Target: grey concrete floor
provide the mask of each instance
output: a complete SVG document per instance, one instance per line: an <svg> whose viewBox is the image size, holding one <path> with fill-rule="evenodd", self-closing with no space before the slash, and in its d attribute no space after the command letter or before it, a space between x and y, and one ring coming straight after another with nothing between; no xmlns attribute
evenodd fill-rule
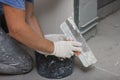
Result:
<svg viewBox="0 0 120 80"><path fill-rule="evenodd" d="M120 11L117 12L111 15L103 20L99 22L98 27L98 32L96 36L88 41L88 45L90 46L98 60L98 62L92 67L85 71L84 71L79 62L77 58L75 61L75 66L73 74L68 77L59 80L120 80ZM0 80L50 80L52 79L48 79L44 78L37 74L36 68L34 68L30 73L22 75L6 76L1 75L0 78Z"/></svg>

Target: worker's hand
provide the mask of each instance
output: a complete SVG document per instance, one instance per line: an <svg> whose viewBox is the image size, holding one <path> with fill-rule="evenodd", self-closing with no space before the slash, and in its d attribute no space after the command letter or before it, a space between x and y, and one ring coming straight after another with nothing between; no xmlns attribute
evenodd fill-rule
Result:
<svg viewBox="0 0 120 80"><path fill-rule="evenodd" d="M40 52L42 51L36 51L39 52L41 54L43 54L47 56L50 55L55 55L56 57L69 58L75 54L75 56L78 52L80 55L81 47L82 44L78 42L72 41L69 37L68 39L65 35L61 34L58 34L60 35L54 34L55 35L51 34L53 35L46 35L45 38L54 42L54 52L50 54L51 53Z"/></svg>
<svg viewBox="0 0 120 80"><path fill-rule="evenodd" d="M81 46L83 45L79 42L73 41L57 41L59 42L54 42L54 52L51 54L54 55L57 57L68 58L69 58L74 55L74 52L77 52L75 51L80 52L81 50Z"/></svg>

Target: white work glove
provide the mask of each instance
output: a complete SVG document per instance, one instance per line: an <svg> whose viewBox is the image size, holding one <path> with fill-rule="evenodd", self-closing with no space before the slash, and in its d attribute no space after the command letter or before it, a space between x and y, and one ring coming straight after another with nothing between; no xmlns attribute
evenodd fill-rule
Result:
<svg viewBox="0 0 120 80"><path fill-rule="evenodd" d="M48 55L55 55L56 57L69 58L74 55L74 51L76 51L80 52L81 50L81 46L82 44L78 42L72 41L67 41L68 39L65 35L61 34L54 34L50 35L46 35L45 38L54 42L54 52L50 54L51 53L40 52L42 51L36 51L47 56Z"/></svg>
<svg viewBox="0 0 120 80"><path fill-rule="evenodd" d="M76 51L79 52L81 51L81 45L83 45L79 42L73 41L57 41L59 42L54 42L54 52L51 54L54 55L57 57L68 58L69 58L74 55L75 50Z"/></svg>

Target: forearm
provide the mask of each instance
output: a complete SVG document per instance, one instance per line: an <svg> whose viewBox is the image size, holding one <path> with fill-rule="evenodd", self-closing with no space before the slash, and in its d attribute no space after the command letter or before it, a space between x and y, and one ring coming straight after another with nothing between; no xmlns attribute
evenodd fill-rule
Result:
<svg viewBox="0 0 120 80"><path fill-rule="evenodd" d="M54 48L53 42L50 41L44 38L41 38L40 35L37 34L28 24L24 23L25 24L19 25L20 27L16 29L14 30L16 31L11 30L13 31L10 30L10 35L17 40L29 47L35 50L39 50L45 52L52 53L53 52L53 48Z"/></svg>

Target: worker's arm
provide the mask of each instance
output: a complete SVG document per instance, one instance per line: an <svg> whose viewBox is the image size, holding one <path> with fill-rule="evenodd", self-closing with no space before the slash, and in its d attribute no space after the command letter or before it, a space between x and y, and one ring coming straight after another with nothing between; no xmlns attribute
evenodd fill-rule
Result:
<svg viewBox="0 0 120 80"><path fill-rule="evenodd" d="M5 4L3 4L3 8L7 23L9 31L11 36L22 43L29 47L34 49L35 50L36 50L49 53L50 54L51 52L51 55L54 55L58 57L72 57L70 56L74 55L74 51L79 51L80 53L81 48L80 50L81 43L73 41L63 41L53 42L48 40L44 38L33 29L34 28L30 26L26 21L26 14L24 10L19 9L9 6Z"/></svg>
<svg viewBox="0 0 120 80"><path fill-rule="evenodd" d="M37 32L41 37L45 37L44 36L39 23L35 15L34 14L34 4L32 2L26 1L26 21L28 24L29 25L33 28L33 31L34 29L36 33Z"/></svg>
<svg viewBox="0 0 120 80"><path fill-rule="evenodd" d="M37 33L33 30L31 26L27 24L25 18L26 14L24 10L22 10L9 6L5 4L3 4L3 8L7 23L9 30L11 36L22 43L35 50L39 50L45 52L52 53L54 50L54 46L53 42L50 41L44 38L43 38Z"/></svg>

